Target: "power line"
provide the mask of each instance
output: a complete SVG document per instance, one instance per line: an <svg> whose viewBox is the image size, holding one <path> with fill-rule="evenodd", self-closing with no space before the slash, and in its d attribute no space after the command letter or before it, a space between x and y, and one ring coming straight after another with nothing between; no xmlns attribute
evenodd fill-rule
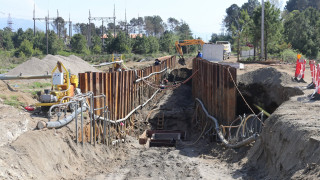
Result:
<svg viewBox="0 0 320 180"><path fill-rule="evenodd" d="M113 17L91 17L91 13L89 9L89 16L88 21L89 19L88 32L88 47L91 47L91 21L102 21L102 25L101 29L103 30L101 30L102 36L102 47L104 44L104 36L103 38L104 32L104 22L108 22L108 20L114 19L115 21L115 13ZM115 27L115 24L114 25Z"/></svg>

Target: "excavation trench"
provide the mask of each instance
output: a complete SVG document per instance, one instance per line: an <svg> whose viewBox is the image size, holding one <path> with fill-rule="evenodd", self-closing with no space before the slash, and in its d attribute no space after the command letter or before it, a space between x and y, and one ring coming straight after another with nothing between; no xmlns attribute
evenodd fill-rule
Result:
<svg viewBox="0 0 320 180"><path fill-rule="evenodd" d="M238 87L241 93L237 93L237 115L248 114L252 114L250 107L256 114L262 110L259 107L270 114L271 114L283 103L289 100L293 96L302 95L303 93L301 89L291 86L292 82L291 78L288 74L280 72L273 68L263 68L239 76L238 81Z"/></svg>

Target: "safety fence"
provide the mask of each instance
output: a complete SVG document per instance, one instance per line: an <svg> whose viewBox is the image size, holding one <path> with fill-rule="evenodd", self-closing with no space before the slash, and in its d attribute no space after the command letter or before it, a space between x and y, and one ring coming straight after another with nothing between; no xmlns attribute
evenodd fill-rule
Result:
<svg viewBox="0 0 320 180"><path fill-rule="evenodd" d="M93 102L88 102L89 104L93 104L94 113L93 118L94 122L90 124L85 133L87 137L85 137L84 141L92 141L91 135L95 138L102 135L101 141L104 141L107 133L110 137L106 139L120 139L124 134L128 134L134 130L134 111L146 105L155 95L160 90L158 90L147 85L145 81L151 82L158 85L162 81L167 69L173 69L175 66L176 56L166 56L164 57L158 58L159 65L150 66L140 70L130 70L111 72L93 72L79 73L79 85L82 93L92 92L96 98L94 98ZM106 133L104 122L108 123L107 125L110 130Z"/></svg>
<svg viewBox="0 0 320 180"><path fill-rule="evenodd" d="M209 114L217 118L220 125L230 125L236 116L236 98L237 100L236 92L236 88L234 84L233 79L236 83L236 68L211 62L203 59L197 58L193 60L193 72L199 70L195 76L192 82L192 91L193 97L201 100L207 109Z"/></svg>

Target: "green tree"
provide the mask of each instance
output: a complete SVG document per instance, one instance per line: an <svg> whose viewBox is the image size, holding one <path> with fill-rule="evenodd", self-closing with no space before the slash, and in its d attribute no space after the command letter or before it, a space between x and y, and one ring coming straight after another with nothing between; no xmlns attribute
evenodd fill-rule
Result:
<svg viewBox="0 0 320 180"><path fill-rule="evenodd" d="M151 36L149 38L148 36L148 41L149 45L150 49L149 47L149 52L147 53L156 53L158 52L160 47L158 38Z"/></svg>
<svg viewBox="0 0 320 180"><path fill-rule="evenodd" d="M320 1L318 0L289 0L286 5L285 8L287 11L291 12L295 10L303 11L304 10L310 7L320 10Z"/></svg>
<svg viewBox="0 0 320 180"><path fill-rule="evenodd" d="M224 20L225 26L227 29L227 31L232 32L232 28L233 30L235 26L236 29L238 29L238 24L239 26L238 22L240 15L240 11L241 11L239 6L235 4L233 4L228 8L226 10L227 15Z"/></svg>
<svg viewBox="0 0 320 180"><path fill-rule="evenodd" d="M189 26L186 22L181 22L181 24L178 28L178 31L177 32L180 40L182 40L193 39L192 32Z"/></svg>
<svg viewBox="0 0 320 180"><path fill-rule="evenodd" d="M320 40L319 41L320 35L320 12L313 8L309 8L301 12L297 11L292 11L286 18L284 25L284 31L285 39L291 44L294 49L297 49L310 58L315 58L318 56Z"/></svg>
<svg viewBox="0 0 320 180"><path fill-rule="evenodd" d="M86 45L86 41L85 37L81 34L76 34L71 38L71 42L70 43L72 51L80 54L85 53L86 53L87 50Z"/></svg>
<svg viewBox="0 0 320 180"><path fill-rule="evenodd" d="M24 33L23 29L21 28L20 28L16 31L18 32L15 32L12 38L13 43L15 48L19 48L20 45L24 39L23 35Z"/></svg>
<svg viewBox="0 0 320 180"><path fill-rule="evenodd" d="M33 39L33 47L34 49L38 49L42 51L44 53L46 53L46 37L45 33L41 31L37 31L34 38Z"/></svg>
<svg viewBox="0 0 320 180"><path fill-rule="evenodd" d="M49 30L48 39L48 52L49 54L56 55L58 52L59 51L63 49L64 45L63 41L60 39L58 37L52 29L50 32Z"/></svg>
<svg viewBox="0 0 320 180"><path fill-rule="evenodd" d="M19 54L23 53L26 57L29 57L33 55L33 45L29 40L25 39L24 39L21 44L18 50Z"/></svg>
<svg viewBox="0 0 320 180"><path fill-rule="evenodd" d="M124 33L125 32L119 31L116 38L113 38L110 44L108 49L109 53L130 53L132 48L130 38L127 38L126 34Z"/></svg>
<svg viewBox="0 0 320 180"><path fill-rule="evenodd" d="M170 17L169 19L168 17L167 24L168 22L168 27L171 29L168 29L172 32L176 32L177 31L179 26L180 26L180 22L176 19L172 17Z"/></svg>
<svg viewBox="0 0 320 180"><path fill-rule="evenodd" d="M66 31L67 29L65 27L66 23L64 19L62 17L58 17L51 23L53 24L51 24L54 30L56 31L59 38L62 37L64 37L66 35Z"/></svg>
<svg viewBox="0 0 320 180"><path fill-rule="evenodd" d="M237 53L237 57L238 61L240 60L240 56L241 46L243 39L246 43L247 42L250 31L250 27L252 26L252 20L246 10L242 10L240 13L240 17L234 26L233 24L232 27L232 34L235 39L236 39Z"/></svg>
<svg viewBox="0 0 320 180"><path fill-rule="evenodd" d="M253 11L254 13L255 8L257 8L260 4L258 0L248 0L248 2L243 4L241 7L241 10L246 10L249 16L252 17L253 15Z"/></svg>
<svg viewBox="0 0 320 180"><path fill-rule="evenodd" d="M148 41L147 37L144 35L143 37L137 36L134 40L132 51L137 54L147 54L150 50L150 43Z"/></svg>
<svg viewBox="0 0 320 180"><path fill-rule="evenodd" d="M157 15L158 16L147 16L144 18L145 26L145 30L147 35L150 35L159 36L164 32L165 26L165 25L161 17Z"/></svg>
<svg viewBox="0 0 320 180"><path fill-rule="evenodd" d="M101 54L102 51L101 46L97 45L94 45L92 49L92 53L95 54Z"/></svg>
<svg viewBox="0 0 320 180"><path fill-rule="evenodd" d="M265 41L264 45L265 47L265 51L264 58L266 59L268 58L267 53L268 55L268 47L273 45L274 46L280 42L278 41L282 39L281 29L282 31L282 24L280 18L280 9L277 8L269 2L265 2L265 33ZM262 37L258 35L261 34L261 13L262 7L260 6L254 11L254 15L253 19L255 27L254 34L255 32L255 38L253 39L258 40L259 38L257 37Z"/></svg>
<svg viewBox="0 0 320 180"><path fill-rule="evenodd" d="M173 32L169 31L165 31L163 35L160 37L159 41L160 47L160 51L167 52L170 54L176 53L175 52L175 41L178 41L179 39Z"/></svg>
<svg viewBox="0 0 320 180"><path fill-rule="evenodd" d="M2 47L6 50L11 50L15 47L14 46L12 39L13 34L10 28L4 28L2 32Z"/></svg>
<svg viewBox="0 0 320 180"><path fill-rule="evenodd" d="M233 41L232 36L229 34L223 35L225 34L219 34L221 35L214 33L211 35L211 40L210 38L209 42L214 43L216 43L216 41L227 41L231 42L232 45L233 43L232 44Z"/></svg>

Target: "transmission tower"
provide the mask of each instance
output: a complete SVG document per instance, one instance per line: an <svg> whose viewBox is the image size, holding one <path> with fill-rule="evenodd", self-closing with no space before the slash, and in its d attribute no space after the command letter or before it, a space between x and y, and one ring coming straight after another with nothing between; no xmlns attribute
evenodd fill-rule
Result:
<svg viewBox="0 0 320 180"><path fill-rule="evenodd" d="M88 46L91 47L91 20L96 21L101 21L102 23L102 27L101 25L102 31L101 29L102 39L102 45L104 45L104 39L103 34L104 36L104 22L108 22L108 20L113 19L115 19L115 17L91 17L91 13L89 9L89 19L88 17L89 21L88 34Z"/></svg>
<svg viewBox="0 0 320 180"><path fill-rule="evenodd" d="M10 30L11 32L13 30L12 27L13 22L11 16L9 12L7 23L7 26Z"/></svg>
<svg viewBox="0 0 320 180"><path fill-rule="evenodd" d="M39 21L44 20L45 20L46 26L46 54L48 54L48 37L49 25L49 21L53 21L57 18L49 18L49 10L48 12L48 16L47 16L44 18L36 18L35 15L35 5L34 8L33 14L34 28L34 37L35 35L35 29L36 31L35 26L35 21L37 20L41 20Z"/></svg>
<svg viewBox="0 0 320 180"><path fill-rule="evenodd" d="M71 40L72 32L72 21L70 19L70 12L69 15L69 21L66 22L69 24L69 37Z"/></svg>

